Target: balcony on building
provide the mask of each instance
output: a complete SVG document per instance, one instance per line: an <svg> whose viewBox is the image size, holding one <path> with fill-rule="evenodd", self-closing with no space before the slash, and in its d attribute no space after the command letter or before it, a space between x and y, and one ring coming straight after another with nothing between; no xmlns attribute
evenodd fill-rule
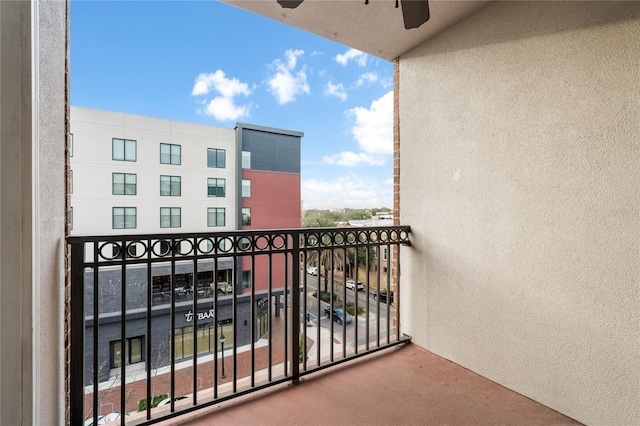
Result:
<svg viewBox="0 0 640 426"><path fill-rule="evenodd" d="M580 422L586 424L640 425L640 316L638 288L640 273L639 121L640 2L429 1L431 19L420 28L405 30L400 11L387 1L330 2L306 0L293 9L282 9L277 1L228 1L228 3L343 43L394 63L395 227L406 228L410 245L398 242L397 274L393 302L369 301L367 316L387 309L389 333L374 320L364 341L350 346L330 333L327 353L295 334L298 330L317 336L324 306L307 320L299 289L324 276L305 273L304 239L289 237L279 256L289 281L271 286L280 295L266 298L270 333L276 330L271 314L279 305L283 335L289 336L286 350L266 357L266 369L249 359L249 374L240 371L239 354L250 353L236 345L238 321L198 330L219 309L198 311L198 302L221 303L231 314L245 298L251 311L260 312L262 298L231 275L232 293L214 292L153 295L153 268L147 269L146 302L125 312L133 319L150 318L149 309L166 310L169 318L184 320L192 305L191 353L209 343L207 383L198 380L205 367L186 351L178 361L173 343L173 361L156 375L171 378L168 404L131 415L126 384L144 378L143 396L154 395L148 369L135 364L150 362L147 343L126 334L126 324L103 344L84 333L96 323L115 324L119 312L101 313L79 284L94 277L83 265L100 269L94 242L105 241L105 267L117 271L119 261L145 266L155 260L149 241L223 237L219 235L132 235L113 239L91 236L97 241L67 241L84 247L68 261L82 267L65 280L65 154L61 148L67 132L65 80L67 14L64 2L3 2L0 18L2 157L2 320L0 324L1 424L64 424L67 413L73 425L83 424L90 409L128 414L113 423L135 424L159 420L167 424L543 424ZM128 306L127 294L137 290L112 281L113 306ZM340 324L330 306L328 315L334 332L354 325ZM338 287L335 278L330 287L346 301L355 292ZM382 282L369 276L367 292L383 290ZM300 364L293 348L312 346ZM231 238L249 238L257 230L230 232ZM190 272L170 270L179 260L168 258L169 276ZM107 361L103 367L90 355L102 351ZM186 258L193 266L196 290L198 258ZM251 339L246 346L264 350L263 342ZM170 242L170 256L179 258L178 245ZM301 237L305 230L275 230ZM99 398L110 388L116 399ZM141 244L134 253L127 250L130 243ZM259 321L248 321L248 326L258 331ZM349 229L324 230L332 235ZM176 372L191 371L186 380Z"/></svg>
<svg viewBox="0 0 640 426"><path fill-rule="evenodd" d="M356 227L224 232L201 234L164 234L91 237L71 237L72 322L81 326L72 328L71 362L71 423L155 424L201 424L247 422L249 412L256 413L255 421L268 424L315 423L318 418L327 423L402 424L427 421L460 424L481 420L485 423L546 424L577 424L574 420L416 346L402 330L400 321L402 289L397 280L405 250L412 250L409 226L363 226L359 222ZM242 263L252 265L248 284L235 285L244 275L234 273ZM228 282L213 284L220 271ZM348 284L362 282L362 288Z"/></svg>

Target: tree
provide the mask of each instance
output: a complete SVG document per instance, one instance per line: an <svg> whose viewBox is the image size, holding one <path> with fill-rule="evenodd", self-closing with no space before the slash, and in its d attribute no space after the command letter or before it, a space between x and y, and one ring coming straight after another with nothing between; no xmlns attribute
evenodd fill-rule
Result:
<svg viewBox="0 0 640 426"><path fill-rule="evenodd" d="M118 388L121 386L126 386L126 380L120 380L120 371L118 369L108 386L104 391L100 392L98 390L98 396L97 407L92 405L85 415L84 420L86 421L93 418L94 409L98 408L98 413L100 416L100 411L99 407L101 407L105 401L109 401L112 396L115 397L119 396L120 392ZM126 392L124 403L125 407L132 395L132 389L130 386ZM100 373L106 368L107 360L103 360L98 367L98 377L100 377ZM88 372L93 378L93 369L88 367ZM113 402L107 402L109 403L104 405L113 405ZM90 380L91 385L94 384L93 380ZM135 374L132 380L135 381Z"/></svg>
<svg viewBox="0 0 640 426"><path fill-rule="evenodd" d="M328 249L313 250L307 253L307 265L318 265L319 273L324 276L323 280L324 284L324 291L327 292L330 271L342 268L344 263L343 260L343 251L340 249Z"/></svg>
<svg viewBox="0 0 640 426"><path fill-rule="evenodd" d="M152 348L151 369L153 375L152 382L150 402L152 408L156 407L158 403L170 396L166 393L158 393L157 388L161 385L166 387L168 384L165 378L158 377L161 367L168 363L169 357L169 349L170 351L169 343L161 340L156 347ZM147 407L147 398L143 398L138 401L137 407L137 411L144 411ZM162 382L160 385L158 381Z"/></svg>
<svg viewBox="0 0 640 426"><path fill-rule="evenodd" d="M342 220L342 216L340 213L334 212L327 210L306 210L303 216L302 222L302 226L306 228L323 227L333 227L338 222Z"/></svg>
<svg viewBox="0 0 640 426"><path fill-rule="evenodd" d="M326 249L313 250L307 253L307 265L318 265L319 273L324 276L324 290L326 293L328 287L329 273L337 268L343 269L344 264L343 255L343 251L339 249L325 248ZM317 227L333 227L333 223L326 218L317 218L316 223ZM320 237L324 240L320 242L321 246L329 243L330 236L327 235Z"/></svg>
<svg viewBox="0 0 640 426"><path fill-rule="evenodd" d="M347 249L347 263L349 275L350 278L354 278L355 260L356 254L357 252L357 263L359 268L361 267L366 268L369 270L373 269L375 261L375 251L366 247L362 247L355 249Z"/></svg>

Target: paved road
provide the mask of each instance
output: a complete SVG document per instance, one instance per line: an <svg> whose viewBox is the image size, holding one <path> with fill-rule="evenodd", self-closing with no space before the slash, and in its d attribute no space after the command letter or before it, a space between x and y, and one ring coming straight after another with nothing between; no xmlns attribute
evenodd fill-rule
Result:
<svg viewBox="0 0 640 426"><path fill-rule="evenodd" d="M346 301L355 303L356 295L358 300L358 306L367 309L367 300L369 304L368 314L359 314L352 324L343 325L333 321L333 335L341 342L345 342L348 348L354 347L356 340L360 346L365 344L368 335L370 344L375 344L377 339L386 340L388 323L387 318L395 316L395 310L390 305L387 312L387 304L381 303L379 311L377 302L372 295L367 296L366 291L357 291L346 289ZM318 299L312 296L318 286L318 276L307 275L307 296L303 299L306 305L306 311L310 313L311 320L315 323L319 323L321 327L331 329L332 325L331 319L324 316L324 308L327 304L320 301L320 307L318 311ZM336 287L335 291L341 300L344 296L344 290L341 280L336 280ZM321 277L320 283L321 289L324 285ZM310 328L307 333L315 333Z"/></svg>

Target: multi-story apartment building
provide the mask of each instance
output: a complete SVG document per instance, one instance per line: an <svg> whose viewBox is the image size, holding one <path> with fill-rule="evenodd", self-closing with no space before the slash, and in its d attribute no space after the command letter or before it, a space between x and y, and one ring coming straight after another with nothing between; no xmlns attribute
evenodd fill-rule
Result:
<svg viewBox="0 0 640 426"><path fill-rule="evenodd" d="M161 256L189 242L171 240L170 235L176 233L233 231L243 229L295 228L300 226L300 143L303 133L239 123L235 128L222 128L78 107L71 107L71 235L112 235L145 234L159 236L151 245L153 256ZM161 364L167 363L172 327L175 333L175 359L192 358L194 352L188 342L199 339L198 353L203 354L216 350L214 327L220 326L229 346L246 344L267 332L268 299L265 291L269 282L284 281L284 265L277 258L268 265L266 257L258 257L253 262L231 256L200 260L197 272L190 261L158 263L153 265L151 281L154 326L151 335L147 336L145 320L134 313L126 317L126 341L124 351L120 339L121 283L124 278L127 285L126 307L134 311L146 307L149 281L144 267L127 268L125 277L120 266L104 267L98 273L98 310L100 317L98 330L90 319L86 323L88 336L97 331L102 343L99 350L100 380L104 379L123 362L130 364L144 361L144 341L150 338ZM138 258L148 248L138 244L115 243L98 249L101 256ZM226 251L234 241L212 237L200 250L204 256L215 251ZM239 325L231 321L235 297L236 318L244 318ZM85 271L85 282L94 282L94 271ZM93 291L87 298L87 309L93 312ZM171 299L176 302L173 323L170 314ZM218 325L213 322L212 309L218 309ZM93 354L92 348L87 348L87 366ZM194 293L198 299L197 313L193 311ZM272 292L274 302L281 296L281 292ZM275 312L278 316L279 304L274 303ZM200 319L194 328L194 315Z"/></svg>

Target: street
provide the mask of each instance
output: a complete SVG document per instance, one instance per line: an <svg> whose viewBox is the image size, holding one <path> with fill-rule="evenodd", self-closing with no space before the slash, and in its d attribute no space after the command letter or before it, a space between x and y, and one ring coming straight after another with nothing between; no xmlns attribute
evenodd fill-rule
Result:
<svg viewBox="0 0 640 426"><path fill-rule="evenodd" d="M373 296L375 289L371 288L371 294L367 295L366 290L357 291L346 289L346 301L356 303L357 295L357 306L366 310L360 315L354 316L352 324L340 324L325 315L324 310L328 304L323 302L318 303L319 299L313 296L320 281L320 289L324 286L323 277L306 274L307 282L306 297L300 298L305 302L310 321L307 324L307 334L316 341L321 333L316 327L317 325L328 330L330 335L333 326L334 352L340 352L343 341L348 351L354 348L356 341L358 346L365 345L368 336L369 344L375 346L378 339L382 342L386 340L387 334L387 328L389 324L388 318L392 318L395 314L394 308L384 303L380 303L378 311L378 303ZM341 301L344 297L345 290L341 279L336 279L334 292ZM322 346L327 347L327 342L323 342ZM323 351L322 356L329 355ZM331 281L326 288L330 289Z"/></svg>

